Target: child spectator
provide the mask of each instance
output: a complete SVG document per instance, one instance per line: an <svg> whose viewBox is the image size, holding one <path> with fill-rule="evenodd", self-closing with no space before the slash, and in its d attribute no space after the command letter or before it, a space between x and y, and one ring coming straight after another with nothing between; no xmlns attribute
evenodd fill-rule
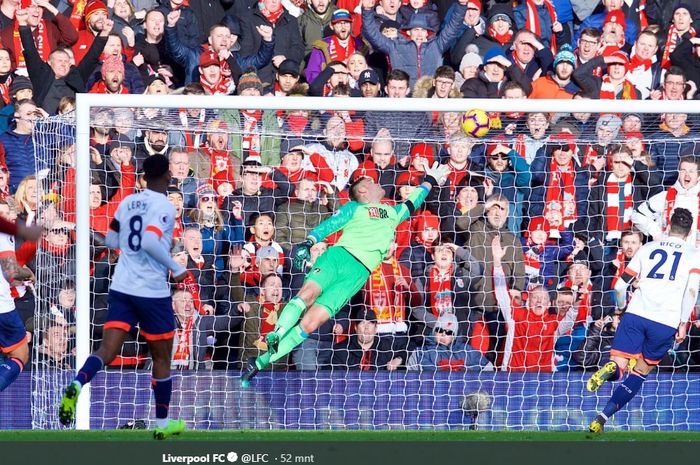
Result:
<svg viewBox="0 0 700 465"><path fill-rule="evenodd" d="M437 320L432 335L427 337L423 346L411 354L407 363L407 370L412 371L441 371L452 372L475 371L491 371L495 368L480 352L462 341L457 335L458 322L454 315L449 313L441 316Z"/></svg>

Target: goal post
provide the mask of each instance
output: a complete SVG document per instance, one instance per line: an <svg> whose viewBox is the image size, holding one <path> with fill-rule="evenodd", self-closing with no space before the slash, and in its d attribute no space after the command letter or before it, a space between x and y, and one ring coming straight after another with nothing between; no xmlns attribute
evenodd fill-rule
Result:
<svg viewBox="0 0 700 465"><path fill-rule="evenodd" d="M700 102L688 101L544 100L464 99L323 98L319 97L291 98L265 97L170 95L166 96L78 94L76 98L75 141L76 150L75 181L76 313L76 367L81 366L91 352L91 305L90 272L91 266L90 209L89 204L91 176L90 169L90 132L92 111L101 108L152 108L169 109L192 108L217 110L230 109L336 111L378 112L460 112L475 108L488 112L547 113L582 113L605 114L636 113L653 115L676 113L700 114ZM505 384L510 382L499 374L498 378L479 380L479 390L473 390L474 380L466 377L459 386L467 391L459 395L491 388L491 395L514 395L514 401L523 402L533 392L523 387L519 396L515 391L504 394ZM83 388L78 405L76 429L91 429L91 390L88 384ZM415 398L407 400L407 404L418 410L411 421L411 425L432 425L424 412L420 411L425 403L439 409L439 398L427 403L424 391ZM207 372L206 376L211 377L212 389L221 392L231 388L232 378L228 373ZM556 387L558 374L539 375L531 382L542 383L548 390L546 395L552 395ZM494 414L493 422L494 428L512 426L503 410ZM392 427L407 427L390 410L384 423ZM337 385L339 381L326 379L327 374L319 373L318 385L324 389ZM343 422L334 417L335 413L321 409L327 417L324 424L332 427ZM378 382L369 394L379 394L380 386L390 388L393 377ZM677 427L699 429L700 425L688 416ZM268 395L285 395L276 391L264 376L261 382ZM571 383L579 391L567 392L567 397L584 396L582 383ZM336 399L331 392L327 407L342 405L347 399ZM562 406L564 410L573 406L582 409L589 401L579 400ZM273 423L284 427L310 427L297 418L297 423ZM302 389L315 385L308 376L300 375ZM268 409L285 409L279 402L269 401ZM368 407L350 402L363 416ZM528 381L516 375L513 379L514 386ZM184 402L197 396L181 394L178 398ZM423 376L405 382L409 384L420 384ZM255 397L255 393L241 393L236 390L236 395ZM295 412L303 410L303 401L298 401ZM438 384L445 380L438 378L424 382ZM492 134L476 142L490 142ZM529 420L522 419L523 426L533 426ZM569 425L569 420L560 418L561 425ZM241 411L241 417L255 413ZM293 398L293 391L289 388L286 394ZM552 382L546 380L546 376L553 376ZM53 389L59 390L63 386L55 385ZM205 402L214 403L213 396ZM222 405L232 405L228 399ZM230 426L242 423L223 423ZM532 413L523 412L523 418ZM318 396L328 395L319 391ZM360 381L359 389L365 389ZM203 379L196 382L202 386ZM569 413L559 413L565 417Z"/></svg>

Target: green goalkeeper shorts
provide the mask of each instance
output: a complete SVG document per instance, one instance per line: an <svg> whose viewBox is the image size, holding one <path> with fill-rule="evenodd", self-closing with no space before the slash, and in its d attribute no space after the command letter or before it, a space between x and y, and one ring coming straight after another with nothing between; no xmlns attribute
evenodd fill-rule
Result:
<svg viewBox="0 0 700 465"><path fill-rule="evenodd" d="M327 249L325 253L318 257L312 268L307 275L306 279L315 282L321 289L321 293L314 303L324 306L332 318L363 286L371 274L369 270L343 247L334 246Z"/></svg>

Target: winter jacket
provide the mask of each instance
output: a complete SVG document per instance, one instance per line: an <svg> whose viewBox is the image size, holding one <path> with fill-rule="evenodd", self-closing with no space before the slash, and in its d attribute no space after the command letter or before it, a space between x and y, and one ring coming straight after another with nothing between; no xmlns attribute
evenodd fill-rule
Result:
<svg viewBox="0 0 700 465"><path fill-rule="evenodd" d="M174 59L176 63L184 68L186 73L185 80L186 84L199 81L199 59L202 49L198 44L190 48L178 40L178 36L175 32L175 28L165 27L164 39L169 55ZM261 41L260 47L254 55L248 56L241 56L240 52L235 50L236 46L227 60L231 69L233 79L236 83L238 79L244 72L252 69L257 70L267 65L271 60L275 42L274 36L272 42Z"/></svg>
<svg viewBox="0 0 700 465"><path fill-rule="evenodd" d="M571 231L561 231L559 240L549 239L540 251L537 246L528 244L528 239L524 237L519 238L522 244L524 256L530 253L536 254L540 265L539 274L526 267L526 271L530 282L535 278L540 278L540 283L544 285L547 289L551 290L555 289L558 284L558 279L562 266L566 259L573 251L574 235Z"/></svg>
<svg viewBox="0 0 700 465"><path fill-rule="evenodd" d="M550 170L551 154L547 154L548 148L549 147L545 146L539 149L531 165L530 170L532 174L530 195L529 200L529 213L530 217L541 216L545 208L546 193L549 183L551 174ZM575 167L574 170L575 174L574 181L575 195L577 207L577 215L580 219L587 214L588 204L588 197L589 191L588 184L591 174L590 168L582 168L574 163Z"/></svg>
<svg viewBox="0 0 700 465"><path fill-rule="evenodd" d="M202 237L202 255L214 256L214 267L219 273L225 270L225 263L224 259L228 254L230 247L234 245L242 245L244 238L243 234L244 230L243 223L235 218L226 211L222 211L224 222L223 226L217 232L216 228L195 222L187 214L183 216L183 225L185 228L190 227L196 227L200 230Z"/></svg>
<svg viewBox="0 0 700 465"><path fill-rule="evenodd" d="M605 171L599 175L595 184L591 187L588 199L588 208L586 216L579 219L586 222L585 226L582 226L593 234L597 235L600 240L604 242L607 231L608 203L606 185L609 172ZM648 169L644 164L639 161L635 161L633 166L632 177L632 200L634 209L637 209L642 203L646 201L652 196L662 191L662 188L659 177Z"/></svg>
<svg viewBox="0 0 700 465"><path fill-rule="evenodd" d="M225 15L225 7L222 0L189 0L189 8L193 11L196 18L199 29L199 36L206 40L209 34L210 28L216 24L221 23Z"/></svg>
<svg viewBox="0 0 700 465"><path fill-rule="evenodd" d="M244 224L249 226L251 214L258 212L272 212L281 204L288 201L293 192L293 187L289 182L285 175L277 170L273 170L271 176L276 186L275 190L268 188L262 187L257 195L244 195L241 189L237 189L230 195L225 198L222 206L222 210L230 211L234 201L241 201L244 218Z"/></svg>
<svg viewBox="0 0 700 465"><path fill-rule="evenodd" d="M312 202L302 201L295 199L291 199L287 202L278 206L275 212L275 238L286 251L290 251L293 244L297 244L305 240L311 230L331 215L332 211L326 206L321 204L317 201Z"/></svg>
<svg viewBox="0 0 700 465"><path fill-rule="evenodd" d="M500 91L505 83L512 81L518 82L523 88L527 96L532 91L531 80L518 66L512 65L505 71L505 77L503 81L499 82L492 82L488 80L484 72L480 71L478 75L465 81L460 90L465 98L501 98Z"/></svg>
<svg viewBox="0 0 700 465"><path fill-rule="evenodd" d="M466 337L470 322L473 318L470 317L470 298L472 291L478 287L484 276L484 265L473 256L466 247L456 248L455 259L451 280L451 308L447 310L440 310L454 313L459 323L459 334ZM424 324L428 328L433 329L439 316L433 313L429 278L435 265L425 266L423 275L414 280L419 295L423 297L422 306L413 308L411 312L413 317Z"/></svg>
<svg viewBox="0 0 700 465"><path fill-rule="evenodd" d="M65 96L74 97L76 93L85 92L87 80L95 68L108 38L100 36L96 37L84 57L76 66L72 66L65 78L57 79L49 64L43 61L38 53L29 26L22 26L19 31L29 76L33 84L34 90L34 101L41 107L50 114L56 114L60 99Z"/></svg>
<svg viewBox="0 0 700 465"><path fill-rule="evenodd" d="M434 37L429 37L428 41L419 46L412 41L400 35L396 40L387 39L380 31L379 25L374 16L373 10L362 10L362 34L374 48L388 55L393 69L400 69L408 73L410 78L409 86L412 86L422 75L433 75L436 69L443 64L442 54L453 45L464 30L463 20L467 5L456 5L451 21Z"/></svg>
<svg viewBox="0 0 700 465"><path fill-rule="evenodd" d="M691 132L683 136L675 137L670 132L662 130L654 133L649 136L650 155L655 165L655 170L661 176L663 185L669 187L676 182L678 175L678 170L681 154L686 153L692 153L696 145L697 133Z"/></svg>
<svg viewBox="0 0 700 465"><path fill-rule="evenodd" d="M433 335L426 338L424 346L413 353L407 362L407 369L410 371L480 371L486 369L490 364L486 358L480 352L469 345L456 338L449 346L442 345L437 343Z"/></svg>
<svg viewBox="0 0 700 465"><path fill-rule="evenodd" d="M329 54L329 50L332 38L332 36L328 36L314 42L312 50L308 59L308 63L305 71L306 81L310 83L313 82L318 75L326 66L332 60ZM349 40L354 40L355 50L365 55L369 49L367 47L363 42L361 38L350 36Z"/></svg>
<svg viewBox="0 0 700 465"><path fill-rule="evenodd" d="M325 13L320 16L315 13L311 7L307 8L306 10L298 19L299 28L302 41L304 45L304 61L308 60L311 51L315 42L323 38L326 34L326 28L330 27L333 12L338 8L332 3L330 3Z"/></svg>
<svg viewBox="0 0 700 465"><path fill-rule="evenodd" d="M401 5L397 14L397 22L401 25L406 25L414 14L421 14L425 15L428 24L434 31L438 31L440 28L440 20L436 11L431 6L430 2L427 2L425 6L417 9L412 8L410 4Z"/></svg>
<svg viewBox="0 0 700 465"><path fill-rule="evenodd" d="M299 30L297 19L285 11L277 21L274 27L275 35L278 39L274 45L273 56L281 55L297 63L302 63L304 56L304 45ZM262 39L255 29L256 26L265 25L273 27L259 10L256 9L240 18L241 31L240 44L240 54L244 56L252 56L259 50ZM258 70L258 76L264 84L272 84L275 80L275 71L271 62Z"/></svg>
<svg viewBox="0 0 700 465"><path fill-rule="evenodd" d="M34 155L34 142L31 134L27 135L16 134L13 129L0 135L0 143L4 149L6 164L10 174L10 191L14 194L20 182L27 176L36 174L37 170L46 166L39 167Z"/></svg>
<svg viewBox="0 0 700 465"><path fill-rule="evenodd" d="M578 85L592 98L599 99L600 95L603 78L596 76L594 73L595 68L601 67L605 70L607 66L602 56L598 56L581 65L573 72L572 79ZM625 89L621 86L615 97L617 99L629 99L624 95ZM632 99L638 99L641 97L638 90L634 87L636 94Z"/></svg>
<svg viewBox="0 0 700 465"><path fill-rule="evenodd" d="M342 342L333 346L333 353L330 368L334 370L359 370L365 353L358 341L356 334L352 334L349 338ZM376 335L372 346L369 351L367 364L369 365L369 371L374 371L386 368L387 363L391 360L392 351L389 342L382 340Z"/></svg>
<svg viewBox="0 0 700 465"><path fill-rule="evenodd" d="M524 72L528 77L531 80L535 79L542 75L549 70L553 64L554 58L549 48L545 47L543 49L536 51L533 58L525 67ZM515 63L516 61L513 55L513 49L507 55L511 62Z"/></svg>
<svg viewBox="0 0 700 465"><path fill-rule="evenodd" d="M552 73L548 72L545 76L541 76L532 82L532 91L527 98L534 99L572 99L574 94L580 90L579 86L570 81L563 89L554 78Z"/></svg>
<svg viewBox="0 0 700 465"><path fill-rule="evenodd" d="M280 162L280 146L279 129L276 112L272 111L263 111L261 119L259 123L261 133L260 138L260 151L261 163L266 166L279 166ZM222 120L226 122L230 131L229 141L231 153L244 161L243 144L243 138L241 120L241 115L239 109L233 109L229 110L222 110L219 115Z"/></svg>
<svg viewBox="0 0 700 465"><path fill-rule="evenodd" d="M175 27L179 41L184 45L191 48L199 46L206 41L207 35L201 35L198 20L194 12L189 6L184 5L178 8L180 12L180 16ZM156 9L162 12L166 19L165 25L167 26L167 15L173 10L169 0L159 0L160 5Z"/></svg>
<svg viewBox="0 0 700 465"><path fill-rule="evenodd" d="M472 256L480 263L484 264L484 271L483 276L493 276L493 258L491 252L491 243L496 235L500 236L501 244L505 247L506 253L502 260L502 265L510 289L525 290L525 271L522 247L519 238L509 231L505 224L501 229L496 228L484 217L473 222L465 235L465 241ZM497 311L498 307L493 290L493 279L481 279L476 285L473 293L472 306L488 311Z"/></svg>

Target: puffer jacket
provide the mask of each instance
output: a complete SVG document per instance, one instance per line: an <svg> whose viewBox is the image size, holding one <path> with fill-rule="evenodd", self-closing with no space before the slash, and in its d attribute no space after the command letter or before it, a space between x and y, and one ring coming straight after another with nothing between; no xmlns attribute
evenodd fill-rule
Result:
<svg viewBox="0 0 700 465"><path fill-rule="evenodd" d="M466 5L457 5L450 21L436 36L429 37L427 42L419 46L403 36L399 36L396 40L389 39L380 32L379 25L374 15L374 11L370 9L362 11L362 34L375 49L387 54L390 60L393 69L400 69L408 73L410 80L409 85L413 85L423 75L433 75L436 69L443 64L443 53L452 46L464 31L463 19L466 11Z"/></svg>

